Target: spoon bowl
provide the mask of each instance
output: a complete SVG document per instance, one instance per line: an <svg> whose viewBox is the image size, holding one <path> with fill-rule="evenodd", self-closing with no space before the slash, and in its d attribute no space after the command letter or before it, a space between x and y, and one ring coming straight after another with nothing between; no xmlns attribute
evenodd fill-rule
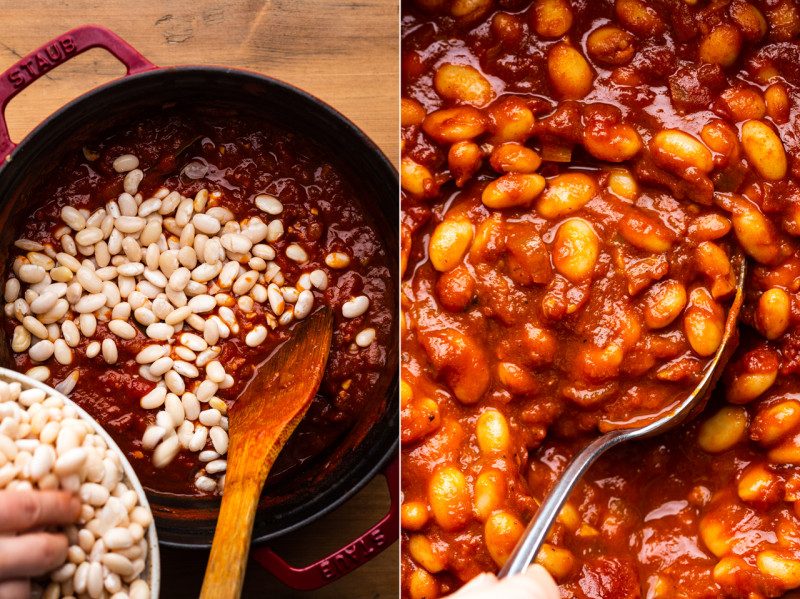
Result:
<svg viewBox="0 0 800 599"><path fill-rule="evenodd" d="M692 414L701 410L710 392L716 383L735 348L737 325L744 297L744 285L747 267L745 257L738 253L731 262L737 270L737 290L727 316L723 338L715 354L708 364L701 380L690 394L665 412L656 416L643 426L641 418L632 427L609 430L589 443L574 456L559 476L541 504L535 516L530 522L514 550L498 574L498 578L523 573L537 555L553 524L577 483L595 461L609 449L624 442L656 436L678 426Z"/></svg>

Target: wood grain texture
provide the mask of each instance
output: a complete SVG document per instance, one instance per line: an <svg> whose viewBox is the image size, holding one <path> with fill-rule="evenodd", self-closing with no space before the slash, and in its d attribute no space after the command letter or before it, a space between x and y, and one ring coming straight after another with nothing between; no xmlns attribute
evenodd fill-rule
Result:
<svg viewBox="0 0 800 599"><path fill-rule="evenodd" d="M92 23L109 27L158 66L197 64L227 66L259 72L288 82L331 104L365 131L396 165L399 159L399 8L396 0L247 0L236 2L207 2L192 0L118 2L43 0L34 3L0 0L2 23L0 34L0 70L4 70L25 54L75 26ZM12 137L19 140L45 117L69 100L124 73L124 68L103 50L95 49L57 68L12 101L7 114Z"/></svg>
<svg viewBox="0 0 800 599"><path fill-rule="evenodd" d="M333 311L326 306L293 328L291 339L257 370L255 376L230 411L230 438L226 484L200 598L205 599L227 598L238 599L241 593L257 507L263 486L276 458L307 411L319 388L330 351L333 326Z"/></svg>
<svg viewBox="0 0 800 599"><path fill-rule="evenodd" d="M399 161L399 4L397 0L252 0L211 2L202 0L142 0L122 2L118 0L38 0L34 2L0 0L0 72L6 69L24 55L70 29L91 22L113 30L158 66L193 64L228 66L262 73L289 82L330 104L364 130L396 165ZM12 139L18 141L54 111L73 98L124 74L124 67L103 50L95 49L65 63L29 87L10 103L6 113ZM273 547L291 564L300 566L331 553L378 521L390 505L385 483L380 476L344 506L314 524L273 543ZM331 585L312 592L296 592L284 586L252 561L247 570L243 596L253 598L270 596L290 599L381 599L399 596L397 543L364 566ZM208 551L162 550L163 577L162 598L197 598Z"/></svg>

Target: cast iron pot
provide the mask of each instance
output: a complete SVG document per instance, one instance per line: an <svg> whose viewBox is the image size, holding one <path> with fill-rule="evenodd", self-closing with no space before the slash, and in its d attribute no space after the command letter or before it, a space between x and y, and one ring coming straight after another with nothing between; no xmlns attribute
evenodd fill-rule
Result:
<svg viewBox="0 0 800 599"><path fill-rule="evenodd" d="M0 77L0 182L0 268L5 269L17 219L29 218L31 211L23 197L58 164L62 153L79 148L81 140L89 139L131 119L131 115L157 111L166 103L190 106L200 104L229 108L251 117L259 118L316 141L364 199L372 199L370 214L383 237L393 272L388 288L392 293L397 279L397 215L398 175L384 155L359 129L332 108L301 90L266 76L234 69L200 66L158 68L106 28L88 25L70 31L21 59ZM251 555L281 580L298 589L316 588L350 571L391 544L398 537L397 488L398 409L397 326L395 322L394 341L388 352L387 372L375 392L374 400L349 433L321 460L300 475L266 488L254 526L254 543L260 544L306 525L344 503L378 473L385 473L393 504L389 514L355 541L319 562L298 569L288 565L266 547L254 547ZM87 93L58 110L16 146L9 137L3 113L10 99L48 70L93 47L105 48L126 66L128 75ZM149 492L161 542L176 547L209 547L220 501L172 497ZM13 367L7 339L0 337L0 362Z"/></svg>

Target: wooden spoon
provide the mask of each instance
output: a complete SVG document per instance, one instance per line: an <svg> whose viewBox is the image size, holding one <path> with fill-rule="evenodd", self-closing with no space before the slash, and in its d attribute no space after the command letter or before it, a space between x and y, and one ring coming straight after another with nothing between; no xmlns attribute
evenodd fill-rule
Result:
<svg viewBox="0 0 800 599"><path fill-rule="evenodd" d="M333 317L331 309L324 307L295 328L291 339L265 364L259 368L254 378L230 411L229 448L227 456L228 466L220 511L200 598L205 599L234 599L240 597L249 550L255 514L262 487L277 456L311 404L322 379L331 344Z"/></svg>

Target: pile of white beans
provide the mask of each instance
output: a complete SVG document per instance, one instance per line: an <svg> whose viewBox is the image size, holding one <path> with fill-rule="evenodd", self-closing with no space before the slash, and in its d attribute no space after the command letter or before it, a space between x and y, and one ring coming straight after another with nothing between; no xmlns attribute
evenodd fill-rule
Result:
<svg viewBox="0 0 800 599"><path fill-rule="evenodd" d="M148 509L139 504L137 493L126 484L118 453L107 447L103 438L95 433L90 423L81 419L74 406L66 405L62 397L50 395L38 388L23 389L19 382L0 382L0 487L7 490L60 489L76 493L83 504L77 524L66 526L64 530L69 540L68 559L63 565L52 572L42 595L44 599L73 596L118 599L145 599L150 597L149 584L140 577L145 570L148 552L146 532L152 521L152 516Z"/></svg>
<svg viewBox="0 0 800 599"><path fill-rule="evenodd" d="M115 337L127 341L137 336L137 322L151 342L138 353L139 375L157 385L140 400L142 409L159 410L141 442L157 467L165 467L181 449L197 452L204 465L197 473L194 486L207 493L223 489L228 441L226 404L215 393L235 383L218 359L225 339L237 335L250 347L259 347L272 330L308 316L330 280L323 269L309 269L290 284L276 261L276 250L272 245L284 236L283 205L277 198L263 193L252 200L263 215L238 221L230 210L217 205L222 192L203 189L190 199L163 187L152 197L144 198L137 190L144 176L135 155L122 155L114 161L114 169L124 174L123 193L94 212L67 206L60 211L64 225L55 232L61 250L26 239L16 240L15 246L27 253L16 257L4 293L6 316L18 319L11 343L14 352L27 352L32 360L44 364L31 368L26 374L49 383L50 370L44 363L52 359L63 365L71 364L76 350L114 365L119 357L115 339L92 340L101 321ZM345 300L339 308L344 318L356 318L368 311L371 302L365 294ZM233 306L249 315L257 302L268 307L263 324L238 323ZM327 253L324 263L335 272L348 268L351 259L344 251ZM301 266L309 261L308 251L294 242L283 249L286 257ZM375 329L365 328L354 337L353 350L369 346L375 338ZM54 386L68 395L79 381L77 369Z"/></svg>

